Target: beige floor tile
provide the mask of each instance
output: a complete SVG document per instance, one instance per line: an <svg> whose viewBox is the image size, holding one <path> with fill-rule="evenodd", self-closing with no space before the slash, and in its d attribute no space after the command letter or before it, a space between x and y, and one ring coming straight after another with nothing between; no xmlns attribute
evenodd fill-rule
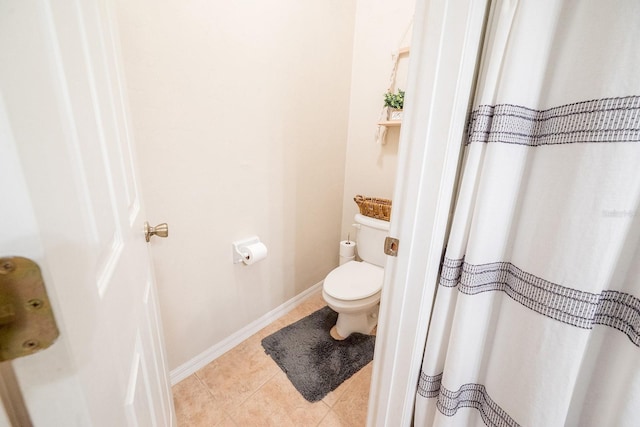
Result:
<svg viewBox="0 0 640 427"><path fill-rule="evenodd" d="M212 362L195 373L209 389L214 398L220 403L225 410L229 411L235 408L256 391L280 370L270 357L260 348L254 348L243 343Z"/></svg>
<svg viewBox="0 0 640 427"><path fill-rule="evenodd" d="M248 340L253 339L251 338L256 338L261 341L264 338L276 332L291 323L287 321L284 316L274 321L264 328L255 334L251 336Z"/></svg>
<svg viewBox="0 0 640 427"><path fill-rule="evenodd" d="M172 387L178 424L180 426L206 426L208 427L221 425L227 416L221 406L214 398L207 389L195 375L192 375Z"/></svg>
<svg viewBox="0 0 640 427"><path fill-rule="evenodd" d="M328 406L321 401L312 403L305 400L289 381L284 373L280 372L269 381L239 407L230 414L237 425L248 426L260 425L271 426L316 426L325 416L329 410Z"/></svg>
<svg viewBox="0 0 640 427"><path fill-rule="evenodd" d="M320 423L317 427L352 427L344 421L332 410L331 410Z"/></svg>
<svg viewBox="0 0 640 427"><path fill-rule="evenodd" d="M336 389L329 393L322 399L324 403L330 407L332 407L337 403L340 398L347 390L360 373L362 371L359 371L352 376L341 384Z"/></svg>
<svg viewBox="0 0 640 427"><path fill-rule="evenodd" d="M322 296L321 290L312 295L298 306L281 318L286 324L294 323L296 321L322 308L327 305Z"/></svg>
<svg viewBox="0 0 640 427"><path fill-rule="evenodd" d="M174 387L174 396L180 426L258 427L262 426L293 427L320 426L324 427L341 426L356 427L365 425L371 369L371 363L343 383L320 402L310 403L301 396L274 361L265 352L260 342L263 338L325 306L321 292L316 292L299 306L257 333Z"/></svg>
<svg viewBox="0 0 640 427"><path fill-rule="evenodd" d="M334 405L333 409L339 417L345 421L350 425L354 427L365 426L368 406L369 390L372 368L372 361L362 369L359 374L355 377L353 382Z"/></svg>
<svg viewBox="0 0 640 427"><path fill-rule="evenodd" d="M240 427L228 416L226 416L222 422L214 426L217 427ZM183 427L179 425L178 427Z"/></svg>

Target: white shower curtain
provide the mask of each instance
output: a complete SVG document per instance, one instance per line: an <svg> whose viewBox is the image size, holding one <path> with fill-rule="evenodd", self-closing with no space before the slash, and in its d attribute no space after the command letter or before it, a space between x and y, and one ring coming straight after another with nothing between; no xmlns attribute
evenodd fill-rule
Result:
<svg viewBox="0 0 640 427"><path fill-rule="evenodd" d="M488 24L474 105L470 120L460 188L429 329L416 399L414 426L640 426L640 2L636 0L494 1Z"/></svg>

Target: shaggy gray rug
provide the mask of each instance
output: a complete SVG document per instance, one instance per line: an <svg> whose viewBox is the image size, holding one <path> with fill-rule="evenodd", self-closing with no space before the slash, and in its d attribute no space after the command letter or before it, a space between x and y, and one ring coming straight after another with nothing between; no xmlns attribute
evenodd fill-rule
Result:
<svg viewBox="0 0 640 427"><path fill-rule="evenodd" d="M278 331L262 340L262 344L266 351L286 374L290 381L306 400L313 402L320 400L327 394L366 365L373 359L375 336L355 333L342 341L333 340L328 331L336 324L337 313L328 307L324 307L308 316Z"/></svg>

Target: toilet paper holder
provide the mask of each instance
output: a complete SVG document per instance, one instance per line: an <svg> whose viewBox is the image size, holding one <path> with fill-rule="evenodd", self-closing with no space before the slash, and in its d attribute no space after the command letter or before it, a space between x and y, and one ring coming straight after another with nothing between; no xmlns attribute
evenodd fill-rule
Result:
<svg viewBox="0 0 640 427"><path fill-rule="evenodd" d="M232 242L232 249L233 263L236 264L244 262L247 258L247 251L242 249L250 245L252 245L260 242L259 236L253 236L248 238Z"/></svg>

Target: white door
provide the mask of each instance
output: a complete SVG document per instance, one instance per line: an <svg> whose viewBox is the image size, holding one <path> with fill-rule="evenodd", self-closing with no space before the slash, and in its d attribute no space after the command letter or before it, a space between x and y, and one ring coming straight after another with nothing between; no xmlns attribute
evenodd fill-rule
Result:
<svg viewBox="0 0 640 427"><path fill-rule="evenodd" d="M0 188L0 256L23 256L35 260L41 268L61 334L52 347L12 362L34 426L171 426L175 422L154 285L147 244L142 231L145 218L136 177L134 149L129 132L114 22L109 2L101 0L0 0Z"/></svg>
<svg viewBox="0 0 640 427"><path fill-rule="evenodd" d="M368 414L369 426L407 426L411 424L414 402L440 264L444 252L461 153L464 129L474 85L474 77L481 52L484 24L489 2L485 0L457 0L454 8L443 0L417 0L407 92L411 94L405 103L396 186L393 198L395 215L392 220L390 234L400 240L397 258L389 258L386 263Z"/></svg>

